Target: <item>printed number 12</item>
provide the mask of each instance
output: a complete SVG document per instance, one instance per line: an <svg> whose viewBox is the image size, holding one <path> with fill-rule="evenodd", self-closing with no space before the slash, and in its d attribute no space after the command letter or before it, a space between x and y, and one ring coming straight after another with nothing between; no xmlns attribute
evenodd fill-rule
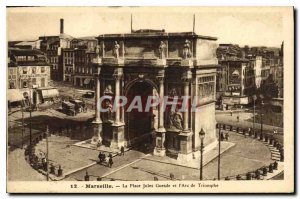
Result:
<svg viewBox="0 0 300 199"><path fill-rule="evenodd" d="M71 188L77 188L77 184L71 184Z"/></svg>

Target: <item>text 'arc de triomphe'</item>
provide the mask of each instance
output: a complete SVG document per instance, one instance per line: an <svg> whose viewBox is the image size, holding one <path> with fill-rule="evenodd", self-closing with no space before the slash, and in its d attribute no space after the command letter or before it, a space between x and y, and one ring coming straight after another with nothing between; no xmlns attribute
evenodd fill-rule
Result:
<svg viewBox="0 0 300 199"><path fill-rule="evenodd" d="M191 157L193 151L199 150L200 144L199 132L202 128L205 133L204 145L208 147L216 144L215 118L216 68L218 64L216 56L217 38L198 35L192 32L167 33L163 30L140 30L127 34L105 34L98 37L97 57L93 61L96 68L95 72L96 92L96 104L100 103L100 96L110 96L114 98L118 96L126 96L129 102L136 96L140 96L143 102L145 97L156 95L160 97L168 96L169 100L174 102L173 96L179 96L176 106L182 104L182 96L190 96L190 102L197 97L197 111L192 111L190 105L185 112L172 111L167 108L163 109L161 104L147 112L132 111L127 113L126 107L118 107L116 111L100 112L100 107L96 105L95 116L95 134L103 144L112 148L129 147L134 145L153 142L155 146L153 154L161 156L168 155L182 160ZM113 102L107 99L102 101L100 105L110 108Z"/></svg>

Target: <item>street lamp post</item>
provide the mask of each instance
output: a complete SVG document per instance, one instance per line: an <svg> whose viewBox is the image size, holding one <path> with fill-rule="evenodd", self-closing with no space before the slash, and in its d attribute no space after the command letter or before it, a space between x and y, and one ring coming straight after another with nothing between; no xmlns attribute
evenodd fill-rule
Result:
<svg viewBox="0 0 300 199"><path fill-rule="evenodd" d="M23 109L24 103L23 99L22 102L21 106L22 116L22 150L24 146L24 134L25 130L24 121L24 110Z"/></svg>
<svg viewBox="0 0 300 199"><path fill-rule="evenodd" d="M31 101L31 97L29 97L29 108L30 114L29 121L30 127L29 125L30 129L30 139L29 137L30 141L30 152L32 149L32 112L31 108L32 110ZM31 95L31 91L30 94L28 95Z"/></svg>
<svg viewBox="0 0 300 199"><path fill-rule="evenodd" d="M261 124L261 135L263 132L263 118L262 120L263 113L262 115L264 103L262 99L261 104L261 112L260 116L261 122L260 120Z"/></svg>
<svg viewBox="0 0 300 199"><path fill-rule="evenodd" d="M221 126L219 123L219 135L218 139L219 137L219 141L218 156L218 180L220 180L220 161L221 147Z"/></svg>
<svg viewBox="0 0 300 199"><path fill-rule="evenodd" d="M32 81L31 80L30 77L27 81L29 91L29 98L28 96L29 102L29 114L30 112L29 119L29 151L31 155L32 149L32 108L31 99L32 101L31 93L31 89L29 84L28 83Z"/></svg>
<svg viewBox="0 0 300 199"><path fill-rule="evenodd" d="M199 136L201 141L200 152L200 180L204 179L203 178L203 174L202 176L203 172L203 151L204 147L203 142L205 137L205 133L202 127L200 133L199 131Z"/></svg>
<svg viewBox="0 0 300 199"><path fill-rule="evenodd" d="M253 103L254 101L253 108L253 133L255 136L255 102L257 98L256 95L253 95Z"/></svg>
<svg viewBox="0 0 300 199"><path fill-rule="evenodd" d="M48 126L47 124L46 135L46 160L47 168L46 166L47 170L47 181L49 181L49 148L48 141L48 137L49 131Z"/></svg>

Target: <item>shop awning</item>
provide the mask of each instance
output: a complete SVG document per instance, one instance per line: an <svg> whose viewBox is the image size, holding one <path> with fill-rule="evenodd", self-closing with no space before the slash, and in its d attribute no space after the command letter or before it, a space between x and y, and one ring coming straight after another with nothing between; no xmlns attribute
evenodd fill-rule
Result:
<svg viewBox="0 0 300 199"><path fill-rule="evenodd" d="M42 96L44 99L49 98L51 98L59 96L59 93L57 89L44 89L46 90L41 90Z"/></svg>
<svg viewBox="0 0 300 199"><path fill-rule="evenodd" d="M88 78L84 80L84 84L89 84L90 83L90 79Z"/></svg>
<svg viewBox="0 0 300 199"><path fill-rule="evenodd" d="M14 102L18 101L22 101L24 98L23 96L18 89L8 89L7 92L7 101Z"/></svg>

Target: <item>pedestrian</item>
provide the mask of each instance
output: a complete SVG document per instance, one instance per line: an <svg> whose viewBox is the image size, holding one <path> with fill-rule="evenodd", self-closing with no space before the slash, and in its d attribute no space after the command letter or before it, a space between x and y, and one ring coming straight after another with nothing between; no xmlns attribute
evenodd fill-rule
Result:
<svg viewBox="0 0 300 199"><path fill-rule="evenodd" d="M110 152L108 156L110 158L112 158L112 154Z"/></svg>
<svg viewBox="0 0 300 199"><path fill-rule="evenodd" d="M170 179L173 180L175 179L175 177L173 173L170 173Z"/></svg>
<svg viewBox="0 0 300 199"><path fill-rule="evenodd" d="M231 108L230 113L230 115L233 116L233 112Z"/></svg>
<svg viewBox="0 0 300 199"><path fill-rule="evenodd" d="M221 132L221 141L225 140L224 139L224 134L225 133Z"/></svg>
<svg viewBox="0 0 300 199"><path fill-rule="evenodd" d="M29 162L29 152L27 148L26 148L24 152L26 162Z"/></svg>
<svg viewBox="0 0 300 199"><path fill-rule="evenodd" d="M103 156L101 150L98 156L99 162L101 165L102 161Z"/></svg>
<svg viewBox="0 0 300 199"><path fill-rule="evenodd" d="M251 128L249 126L248 131L248 135L251 136ZM246 132L245 134L245 139L246 137Z"/></svg>
<svg viewBox="0 0 300 199"><path fill-rule="evenodd" d="M110 158L108 156L107 158L106 156L105 161L106 166L110 166L109 163Z"/></svg>
<svg viewBox="0 0 300 199"><path fill-rule="evenodd" d="M111 168L113 164L113 160L111 156L109 159L109 167Z"/></svg>
<svg viewBox="0 0 300 199"><path fill-rule="evenodd" d="M229 139L229 135L228 132L226 132L225 137L226 141L230 140Z"/></svg>
<svg viewBox="0 0 300 199"><path fill-rule="evenodd" d="M104 152L102 155L102 162L106 160L106 156Z"/></svg>
<svg viewBox="0 0 300 199"><path fill-rule="evenodd" d="M124 155L124 151L125 152L124 146L121 146L121 155L125 156Z"/></svg>
<svg viewBox="0 0 300 199"><path fill-rule="evenodd" d="M237 122L239 122L239 116L237 116Z"/></svg>

